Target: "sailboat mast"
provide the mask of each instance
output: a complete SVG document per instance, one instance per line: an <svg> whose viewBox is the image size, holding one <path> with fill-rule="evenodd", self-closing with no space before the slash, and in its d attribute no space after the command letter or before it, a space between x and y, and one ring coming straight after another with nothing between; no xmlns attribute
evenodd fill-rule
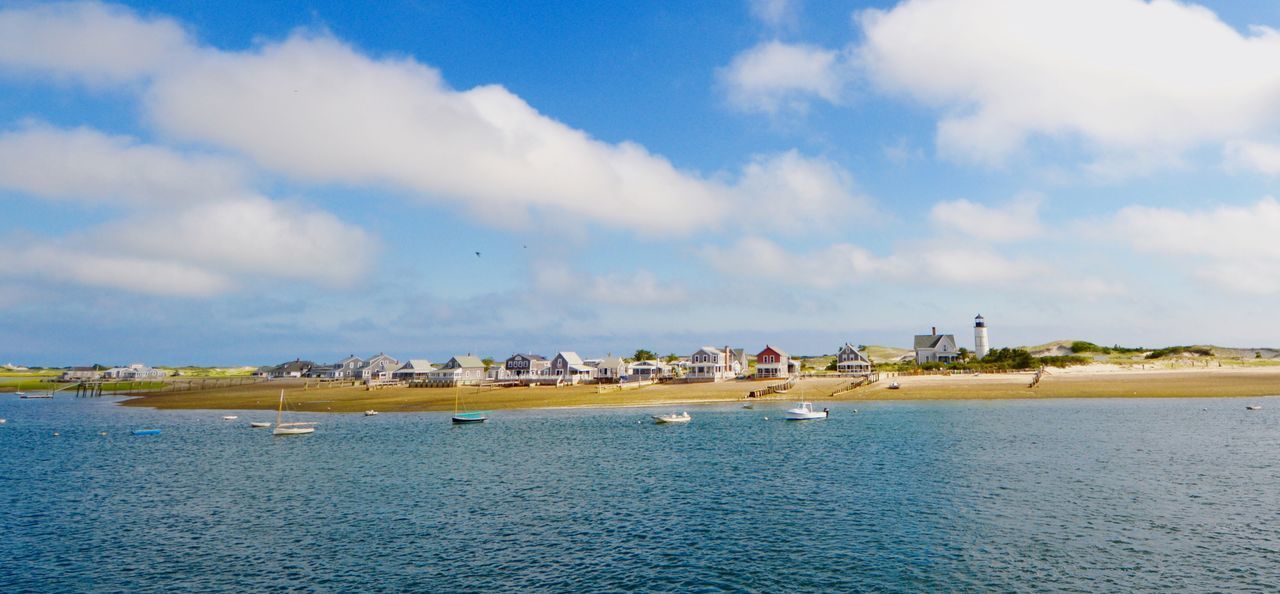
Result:
<svg viewBox="0 0 1280 594"><path fill-rule="evenodd" d="M277 418L276 425L278 428L282 420L282 414L284 398L284 390L282 389L280 393L280 397Z"/></svg>

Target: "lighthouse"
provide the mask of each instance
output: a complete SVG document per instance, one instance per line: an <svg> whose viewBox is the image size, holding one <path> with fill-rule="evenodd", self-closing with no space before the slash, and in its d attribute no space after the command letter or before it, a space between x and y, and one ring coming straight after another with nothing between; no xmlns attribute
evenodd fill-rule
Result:
<svg viewBox="0 0 1280 594"><path fill-rule="evenodd" d="M989 344L986 324L983 315L979 314L975 317L974 328L975 354L978 359L984 358L989 353Z"/></svg>

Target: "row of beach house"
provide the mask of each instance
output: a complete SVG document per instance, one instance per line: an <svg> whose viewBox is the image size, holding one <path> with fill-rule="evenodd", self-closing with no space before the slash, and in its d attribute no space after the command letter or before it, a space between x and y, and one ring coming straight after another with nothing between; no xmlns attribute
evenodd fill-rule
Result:
<svg viewBox="0 0 1280 594"><path fill-rule="evenodd" d="M470 385L493 382L524 384L555 384L646 382L655 381L720 382L735 379L787 378L800 373L800 362L779 348L768 345L754 356L755 366L752 372L747 352L740 348L704 346L688 356L672 361L652 360L630 361L615 355L586 360L573 351L562 351L549 358L538 354L515 353L502 362L486 366L482 359L473 355L458 355L439 365L425 359L398 360L383 353L364 359L351 355L333 364L322 365L300 359L258 369L254 374L269 378L306 378L363 381L371 384L393 382L427 386ZM872 373L872 362L850 343L844 343L836 354L837 373L847 375L866 375Z"/></svg>

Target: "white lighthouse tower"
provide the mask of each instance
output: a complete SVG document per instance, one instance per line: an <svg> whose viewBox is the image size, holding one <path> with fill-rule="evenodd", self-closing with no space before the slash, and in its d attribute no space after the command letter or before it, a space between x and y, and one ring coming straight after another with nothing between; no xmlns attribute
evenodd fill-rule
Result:
<svg viewBox="0 0 1280 594"><path fill-rule="evenodd" d="M978 359L984 358L989 353L989 344L986 324L983 315L979 314L975 317L974 328L975 354Z"/></svg>

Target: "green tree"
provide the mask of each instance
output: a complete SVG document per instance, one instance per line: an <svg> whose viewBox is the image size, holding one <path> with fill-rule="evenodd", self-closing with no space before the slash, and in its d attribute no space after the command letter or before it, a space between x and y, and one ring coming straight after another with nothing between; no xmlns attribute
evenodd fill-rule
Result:
<svg viewBox="0 0 1280 594"><path fill-rule="evenodd" d="M832 361L826 366L825 371L838 371L838 359L832 359Z"/></svg>
<svg viewBox="0 0 1280 594"><path fill-rule="evenodd" d="M631 358L635 361L640 361L655 360L659 357L654 352L646 349L637 349Z"/></svg>
<svg viewBox="0 0 1280 594"><path fill-rule="evenodd" d="M673 353L669 353L663 360L667 363L672 363L679 360L680 358L679 356Z"/></svg>
<svg viewBox="0 0 1280 594"><path fill-rule="evenodd" d="M482 363L484 364L486 371L492 367L496 362L493 357L486 357L482 359Z"/></svg>

